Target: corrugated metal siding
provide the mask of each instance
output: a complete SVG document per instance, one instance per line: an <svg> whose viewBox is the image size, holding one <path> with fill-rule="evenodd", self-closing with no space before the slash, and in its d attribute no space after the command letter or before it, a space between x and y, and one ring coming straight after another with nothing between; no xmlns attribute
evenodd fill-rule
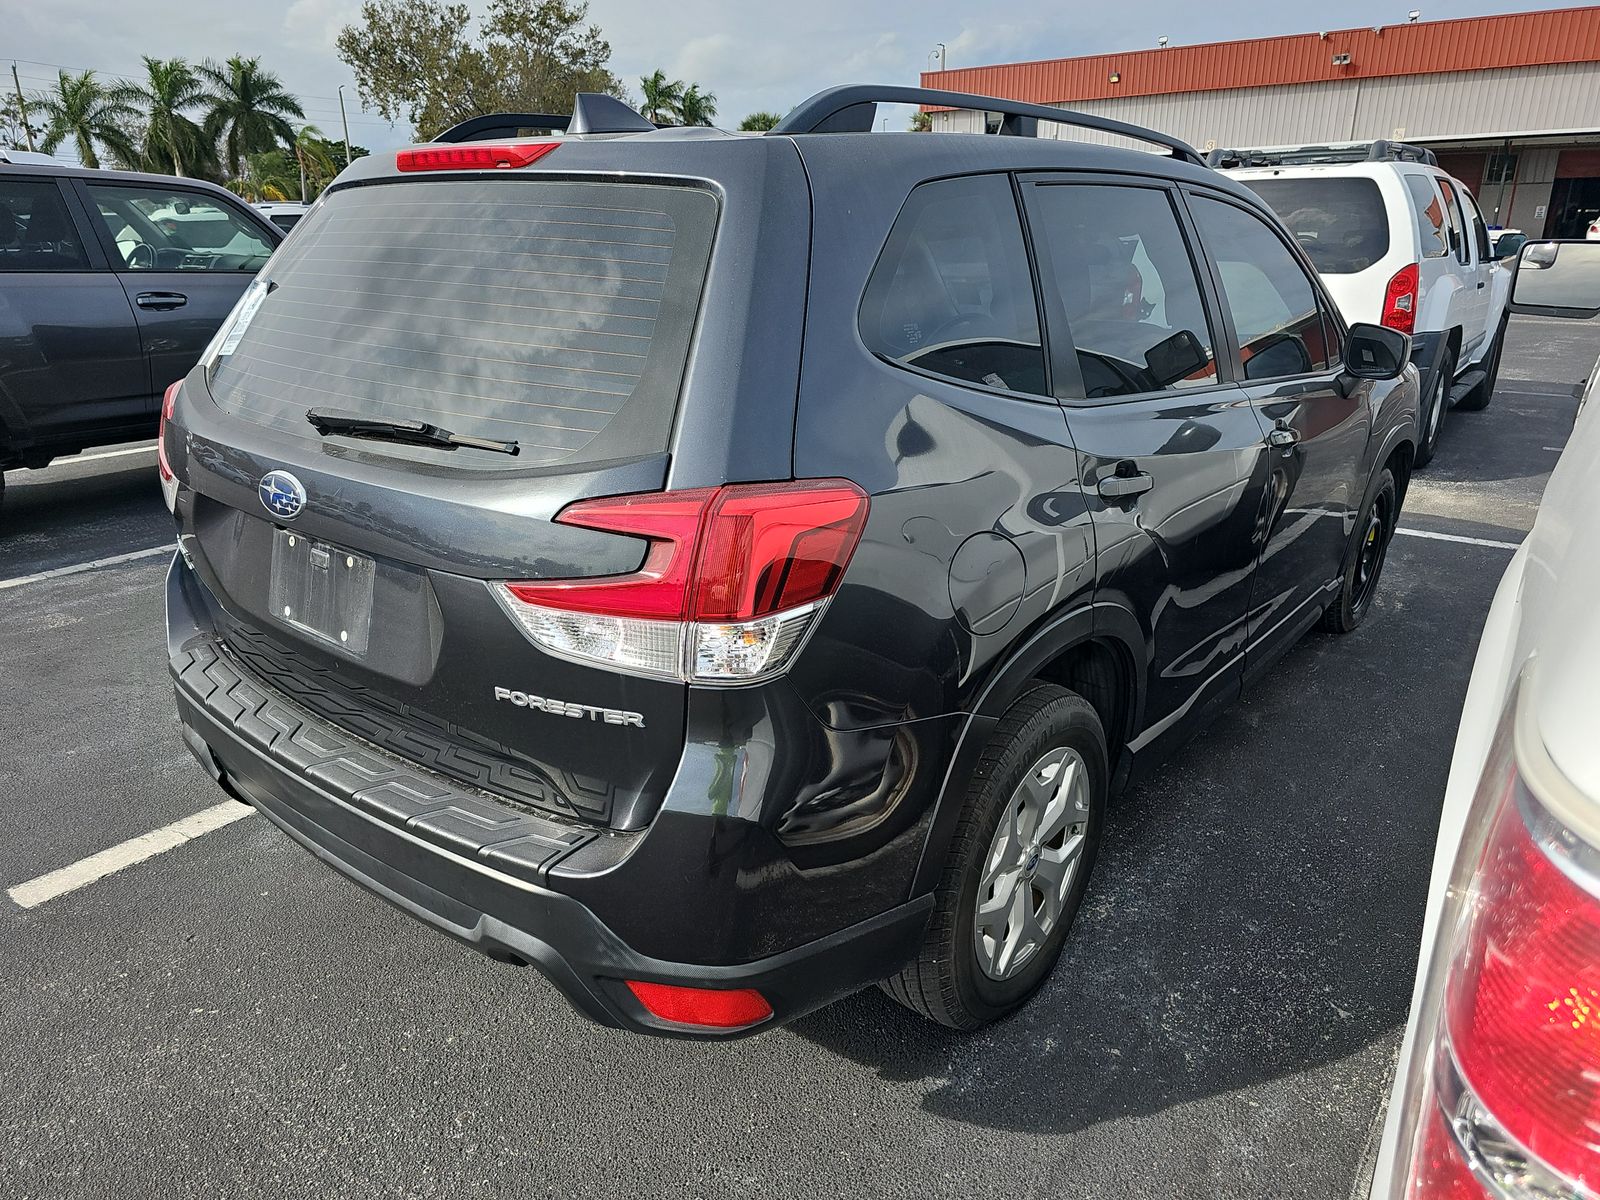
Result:
<svg viewBox="0 0 1600 1200"><path fill-rule="evenodd" d="M1062 104L1114 98L1235 89L1600 61L1600 5L1578 8L1307 34L923 73L923 86L991 95L1032 102ZM1349 53L1349 65L1334 66L1333 55Z"/></svg>
<svg viewBox="0 0 1600 1200"><path fill-rule="evenodd" d="M1208 145L1238 147L1305 144L1392 137L1469 139L1543 131L1600 131L1600 62L1542 67L1208 91L1073 102L1070 108L1158 129L1204 148ZM980 132L982 122L971 113L934 113L935 129ZM1087 136L1052 126L1040 126L1042 136Z"/></svg>

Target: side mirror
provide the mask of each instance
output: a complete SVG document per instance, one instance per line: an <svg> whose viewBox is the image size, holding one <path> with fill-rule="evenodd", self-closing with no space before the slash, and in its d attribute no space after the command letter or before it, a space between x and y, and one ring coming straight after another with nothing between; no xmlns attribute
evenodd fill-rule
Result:
<svg viewBox="0 0 1600 1200"><path fill-rule="evenodd" d="M1515 258L1519 253L1528 240L1527 235L1517 232L1515 233L1505 233L1495 242L1491 257L1496 260Z"/></svg>
<svg viewBox="0 0 1600 1200"><path fill-rule="evenodd" d="M1209 358L1204 347L1194 333L1188 330L1180 330L1151 347L1145 354L1146 368L1157 390L1164 389L1209 365Z"/></svg>
<svg viewBox="0 0 1600 1200"><path fill-rule="evenodd" d="M1600 315L1600 241L1571 240L1531 242L1523 247L1513 281L1509 308L1514 312L1546 316L1586 319Z"/></svg>
<svg viewBox="0 0 1600 1200"><path fill-rule="evenodd" d="M1350 326L1345 348L1345 373L1357 379L1374 380L1391 380L1399 377L1410 360L1411 342L1408 336L1395 330L1372 324L1358 323Z"/></svg>

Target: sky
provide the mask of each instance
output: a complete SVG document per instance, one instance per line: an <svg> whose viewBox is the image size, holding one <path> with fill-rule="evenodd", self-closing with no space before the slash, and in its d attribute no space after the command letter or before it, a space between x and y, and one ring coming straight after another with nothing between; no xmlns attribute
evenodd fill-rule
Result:
<svg viewBox="0 0 1600 1200"><path fill-rule="evenodd" d="M783 112L818 89L847 82L915 84L941 41L951 67L1149 48L1163 35L1173 45L1405 22L1413 0L1342 0L1334 22L1323 9L1268 0L1156 0L1093 4L1040 0L1011 0L1003 5L981 0L816 0L778 5L736 0L591 0L589 17L612 43L611 69L638 95L638 78L659 67L673 77L698 83L718 97L718 124L731 128L755 109ZM257 57L300 97L309 120L332 138L341 132L336 88L344 83L352 141L378 150L410 142L409 126L393 126L359 106L353 76L334 51L336 33L359 16L360 0L291 0L287 3L203 0L0 0L0 72L16 62L25 92L48 87L60 66L123 76L141 74L140 56L224 59L235 52ZM1422 21L1563 6L1549 2L1506 0L1430 4L1421 0Z"/></svg>

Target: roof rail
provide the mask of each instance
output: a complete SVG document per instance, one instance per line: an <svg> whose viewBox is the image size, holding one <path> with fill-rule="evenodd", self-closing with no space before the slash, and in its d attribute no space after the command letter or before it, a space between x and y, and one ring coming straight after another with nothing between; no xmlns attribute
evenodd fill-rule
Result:
<svg viewBox="0 0 1600 1200"><path fill-rule="evenodd" d="M577 93L572 114L526 113L504 113L480 115L459 123L434 138L436 143L457 143L526 136L526 131L554 132L563 131L569 135L631 133L655 131L656 126L623 102L603 93Z"/></svg>
<svg viewBox="0 0 1600 1200"><path fill-rule="evenodd" d="M1036 136L1039 122L1063 124L1122 136L1169 148L1173 157L1206 166L1200 152L1185 142L1144 127L1069 110L987 96L907 86L847 85L820 91L791 110L769 133L781 135L871 131L879 103L917 104L996 113L1002 116L999 134L1009 136Z"/></svg>
<svg viewBox="0 0 1600 1200"><path fill-rule="evenodd" d="M1437 157L1433 151L1423 146L1379 138L1373 142L1258 149L1214 149L1207 154L1206 163L1213 168L1325 164L1370 161L1411 161L1437 166Z"/></svg>

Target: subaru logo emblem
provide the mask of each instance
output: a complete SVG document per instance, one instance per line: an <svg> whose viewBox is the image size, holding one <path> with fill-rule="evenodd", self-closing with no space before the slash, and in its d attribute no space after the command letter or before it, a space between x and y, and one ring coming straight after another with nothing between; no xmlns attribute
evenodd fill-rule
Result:
<svg viewBox="0 0 1600 1200"><path fill-rule="evenodd" d="M259 483L258 494L262 505L275 517L285 520L293 519L302 511L307 499L307 494L303 486L295 476L285 471L275 470L263 476Z"/></svg>

